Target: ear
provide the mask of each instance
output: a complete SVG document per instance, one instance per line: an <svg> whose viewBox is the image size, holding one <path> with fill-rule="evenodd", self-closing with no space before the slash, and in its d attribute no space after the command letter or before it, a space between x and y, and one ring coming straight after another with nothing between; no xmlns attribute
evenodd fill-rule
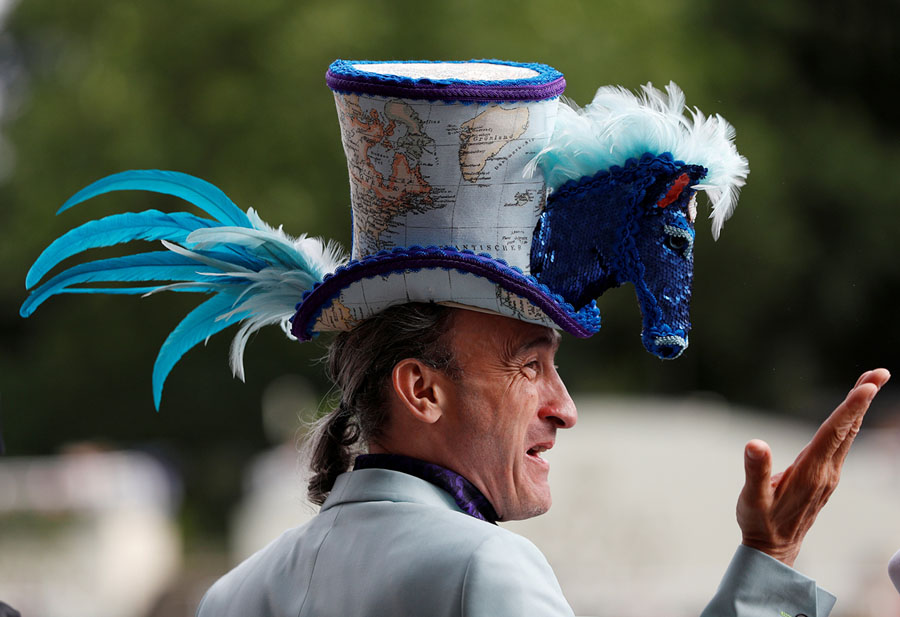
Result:
<svg viewBox="0 0 900 617"><path fill-rule="evenodd" d="M445 406L448 399L448 378L440 371L431 367L419 360L408 358L397 363L392 370L392 386L399 403L405 411L412 415L415 420L433 425L443 415Z"/></svg>

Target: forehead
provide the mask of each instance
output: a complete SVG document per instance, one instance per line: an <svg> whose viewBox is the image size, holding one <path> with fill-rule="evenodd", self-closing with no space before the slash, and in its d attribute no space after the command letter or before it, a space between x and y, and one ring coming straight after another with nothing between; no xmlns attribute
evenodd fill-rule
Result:
<svg viewBox="0 0 900 617"><path fill-rule="evenodd" d="M486 354L490 353L509 357L536 348L546 348L556 351L562 338L558 332L545 326L525 322L502 316L461 309L458 309L451 326L450 333L453 349L459 356L469 353Z"/></svg>

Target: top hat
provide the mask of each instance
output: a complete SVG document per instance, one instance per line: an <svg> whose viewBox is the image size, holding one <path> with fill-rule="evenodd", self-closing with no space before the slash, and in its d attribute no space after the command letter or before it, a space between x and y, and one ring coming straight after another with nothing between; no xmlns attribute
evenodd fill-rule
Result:
<svg viewBox="0 0 900 617"><path fill-rule="evenodd" d="M167 373L188 349L234 323L242 323L232 345L231 362L236 375L243 377L242 354L249 335L264 325L279 324L290 336L306 341L320 331L346 330L392 305L409 302L440 302L558 328L582 338L599 330L600 318L595 299L608 288L632 282L643 313L643 344L662 358L678 357L687 345L697 191L705 191L711 199L714 237L731 213L749 168L733 146L733 128L719 116L706 117L696 109L686 116L683 93L672 83L662 92L647 84L638 95L616 87L600 88L592 104L581 110L560 97L566 84L561 73L545 65L477 60L465 62L397 62L335 61L325 77L334 94L349 171L354 240L349 259L333 244L304 236L295 239L263 222L252 208L243 211L215 186L186 174L149 170L123 172L101 179L78 192L63 205L61 212L94 196L117 190L144 190L175 195L201 208L210 218L185 212L163 213L155 210L114 215L81 225L51 243L30 269L25 284L33 288L57 263L86 249L134 240L162 240L165 250L76 264L36 287L19 312L26 317L50 296L61 293L150 293L166 289L212 294L167 337L154 366L153 389L157 408Z"/></svg>
<svg viewBox="0 0 900 617"><path fill-rule="evenodd" d="M335 61L325 77L334 94L349 174L353 227L351 261L323 279L302 301L293 320L292 334L303 340L320 330L345 330L393 304L430 301L473 308L563 329L583 338L599 329L599 314L594 302L577 309L530 275L532 235L545 206L546 188L542 173L525 174L526 166L549 144L565 82L561 73L545 65L490 61L454 62L396 62L384 63Z"/></svg>

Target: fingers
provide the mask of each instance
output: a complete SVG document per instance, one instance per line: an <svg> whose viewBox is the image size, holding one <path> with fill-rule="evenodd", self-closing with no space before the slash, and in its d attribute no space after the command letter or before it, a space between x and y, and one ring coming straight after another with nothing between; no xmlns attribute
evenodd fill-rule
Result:
<svg viewBox="0 0 900 617"><path fill-rule="evenodd" d="M858 432L869 405L877 392L890 378L890 373L883 368L863 373L845 399L821 426L810 443L810 449L822 460L834 459L838 465L843 461L855 436Z"/></svg>
<svg viewBox="0 0 900 617"><path fill-rule="evenodd" d="M820 427L811 441L809 451L816 454L815 458L824 463L833 459L840 450L846 451L853 440L867 410L872 397L875 391L874 387L868 384L863 384L850 391L845 399L825 421Z"/></svg>
<svg viewBox="0 0 900 617"><path fill-rule="evenodd" d="M772 492L771 477L772 460L771 451L767 443L754 438L745 447L744 457L745 475L745 483L742 493L743 498L749 503L756 505L768 503Z"/></svg>
<svg viewBox="0 0 900 617"><path fill-rule="evenodd" d="M857 385L861 385L864 383L872 383L879 389L888 382L891 376L889 371L883 368L879 368L865 373L861 376L857 384Z"/></svg>
<svg viewBox="0 0 900 617"><path fill-rule="evenodd" d="M845 399L825 421L816 433L810 443L783 473L772 475L772 455L767 443L754 439L745 446L745 467L746 481L737 505L738 521L742 531L744 544L762 551L787 564L792 565L805 535L839 481L842 464L860 427L868 407L880 388L889 380L890 374L882 368L863 373Z"/></svg>
<svg viewBox="0 0 900 617"><path fill-rule="evenodd" d="M878 391L878 387L874 383L867 382L858 386L851 391L844 403L851 410L846 416L841 423L834 425L832 443L835 445L832 456L834 466L839 469L847 455L852 444L861 427L865 414Z"/></svg>

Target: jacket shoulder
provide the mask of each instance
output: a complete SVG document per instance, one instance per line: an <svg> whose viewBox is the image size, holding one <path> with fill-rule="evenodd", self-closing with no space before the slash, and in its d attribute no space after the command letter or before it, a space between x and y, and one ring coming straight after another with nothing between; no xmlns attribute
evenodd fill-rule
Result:
<svg viewBox="0 0 900 617"><path fill-rule="evenodd" d="M555 574L544 556L534 544L525 538L504 529L498 529L498 533L487 536L473 552L469 560L461 591L462 614L467 617L490 616L501 617L528 614L545 615L549 617L569 617L573 615L572 610L566 601Z"/></svg>

